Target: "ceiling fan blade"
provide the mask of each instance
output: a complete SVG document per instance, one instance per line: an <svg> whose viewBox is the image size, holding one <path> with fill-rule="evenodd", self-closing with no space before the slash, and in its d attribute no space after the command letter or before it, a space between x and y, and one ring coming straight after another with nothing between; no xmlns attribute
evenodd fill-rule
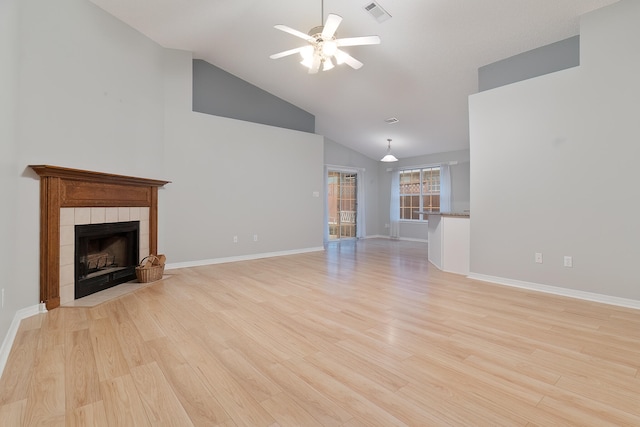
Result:
<svg viewBox="0 0 640 427"><path fill-rule="evenodd" d="M315 42L315 39L307 34L301 32L284 25L275 25L274 28L286 32L295 36L301 38L310 42Z"/></svg>
<svg viewBox="0 0 640 427"><path fill-rule="evenodd" d="M305 48L306 46L303 47L300 47L281 52L274 54L273 54L269 57L272 59L277 59L294 54L302 52Z"/></svg>
<svg viewBox="0 0 640 427"><path fill-rule="evenodd" d="M336 60L339 64L341 63L345 63L353 68L357 70L363 66L363 63L354 58L350 55L342 50L338 49L335 55Z"/></svg>
<svg viewBox="0 0 640 427"><path fill-rule="evenodd" d="M348 46L369 45L380 44L381 40L379 36L365 36L361 37L357 37L337 39L336 42L338 46Z"/></svg>
<svg viewBox="0 0 640 427"><path fill-rule="evenodd" d="M325 23L323 30L321 34L323 40L331 39L334 35L338 27L342 20L341 16L334 14L329 14Z"/></svg>

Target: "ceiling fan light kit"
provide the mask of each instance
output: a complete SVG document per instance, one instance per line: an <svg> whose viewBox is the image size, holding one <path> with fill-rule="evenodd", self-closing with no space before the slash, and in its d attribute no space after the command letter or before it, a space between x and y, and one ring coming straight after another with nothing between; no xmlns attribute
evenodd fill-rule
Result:
<svg viewBox="0 0 640 427"><path fill-rule="evenodd" d="M327 71L338 65L345 63L356 70L364 65L359 61L340 48L346 46L354 46L380 44L380 36L368 36L338 39L336 35L336 31L343 18L335 14L329 14L324 25L313 28L306 34L284 25L274 25L276 29L286 32L307 41L308 45L292 49L271 55L270 59L277 59L298 53L302 56L301 64L308 68L309 74L316 74L320 69Z"/></svg>

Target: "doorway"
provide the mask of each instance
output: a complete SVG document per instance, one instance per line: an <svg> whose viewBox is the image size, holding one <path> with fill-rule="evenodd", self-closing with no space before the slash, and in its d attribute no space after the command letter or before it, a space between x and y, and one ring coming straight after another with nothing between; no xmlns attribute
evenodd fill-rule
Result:
<svg viewBox="0 0 640 427"><path fill-rule="evenodd" d="M328 230L329 240L355 239L357 235L357 207L358 185L357 172L351 172L335 171L328 170L327 196L328 216Z"/></svg>

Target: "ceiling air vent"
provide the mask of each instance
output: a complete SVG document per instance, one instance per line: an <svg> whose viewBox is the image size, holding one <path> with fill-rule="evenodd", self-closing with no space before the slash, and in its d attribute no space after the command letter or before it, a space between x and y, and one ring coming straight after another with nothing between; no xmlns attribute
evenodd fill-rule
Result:
<svg viewBox="0 0 640 427"><path fill-rule="evenodd" d="M390 124L394 124L399 122L398 118L392 117L391 118L385 119L385 123Z"/></svg>
<svg viewBox="0 0 640 427"><path fill-rule="evenodd" d="M369 12L379 23L384 22L392 16L385 10L376 2L372 2L365 6L365 10Z"/></svg>

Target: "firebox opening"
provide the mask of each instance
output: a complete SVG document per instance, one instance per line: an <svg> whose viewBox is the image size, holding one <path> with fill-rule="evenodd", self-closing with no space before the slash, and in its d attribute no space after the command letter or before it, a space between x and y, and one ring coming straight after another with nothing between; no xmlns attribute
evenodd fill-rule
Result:
<svg viewBox="0 0 640 427"><path fill-rule="evenodd" d="M139 221L113 223L81 225L75 225L75 299L80 298L131 280L135 279L135 270L139 248Z"/></svg>

